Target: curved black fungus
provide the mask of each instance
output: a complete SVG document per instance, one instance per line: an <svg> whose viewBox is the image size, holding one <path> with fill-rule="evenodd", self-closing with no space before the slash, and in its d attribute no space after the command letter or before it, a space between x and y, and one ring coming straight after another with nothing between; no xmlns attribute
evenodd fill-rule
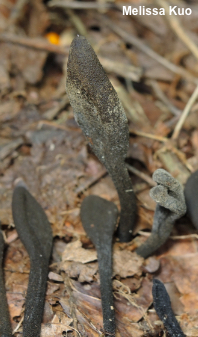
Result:
<svg viewBox="0 0 198 337"><path fill-rule="evenodd" d="M153 279L153 286L152 290L153 296L153 302L156 312L160 319L163 323L171 337L185 337L185 336L180 327L178 322L175 317L173 312L171 306L170 298L163 283L157 279Z"/></svg>
<svg viewBox="0 0 198 337"><path fill-rule="evenodd" d="M115 90L111 84L92 47L84 37L78 36L73 41L71 45L69 54L66 86L66 90L73 108L75 118L85 135L92 150L107 169L111 177L118 192L121 206L121 210L120 223L118 229L118 236L121 242L132 240L132 230L135 223L136 213L136 203L135 196L129 175L124 161L126 157L129 144L129 133L126 115Z"/></svg>
<svg viewBox="0 0 198 337"><path fill-rule="evenodd" d="M194 226L198 229L198 170L191 175L187 181L184 189L184 193L186 202L187 210L187 214L190 218Z"/></svg>
<svg viewBox="0 0 198 337"><path fill-rule="evenodd" d="M83 201L81 207L81 213L80 213L83 226L87 234L95 245L97 252L99 267L100 281L101 297L102 301L103 321L105 336L115 336L115 317L113 300L112 285L111 276L112 278L112 239L116 224L118 215L118 210L114 203L111 202L97 196L87 196Z"/></svg>
<svg viewBox="0 0 198 337"><path fill-rule="evenodd" d="M163 244L164 244L170 235L173 228L174 222L181 217L186 213L186 208L183 190L181 184L166 171L162 169L159 169L154 172L153 176L153 180L157 182L157 186L152 188L150 192L151 197L158 203L156 207L151 235L136 251L136 253L145 258L146 258L152 254Z"/></svg>
<svg viewBox="0 0 198 337"><path fill-rule="evenodd" d="M3 260L4 242L2 233L0 227L0 336L3 337L10 337L12 336L12 332L9 314L6 296L6 291L4 283L3 266L2 267Z"/></svg>
<svg viewBox="0 0 198 337"><path fill-rule="evenodd" d="M23 326L23 337L31 337L40 336L40 332L43 313L48 270L49 259L51 254L52 244L52 234L51 227L45 214L42 208L30 193L22 186L17 186L13 192L12 207L13 217L16 228L20 238L28 252L31 266L30 271L28 287L25 306L25 310Z"/></svg>

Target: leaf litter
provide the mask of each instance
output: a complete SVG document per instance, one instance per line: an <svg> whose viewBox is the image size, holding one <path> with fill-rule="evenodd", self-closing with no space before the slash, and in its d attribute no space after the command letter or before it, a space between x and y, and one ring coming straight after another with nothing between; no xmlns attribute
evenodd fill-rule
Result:
<svg viewBox="0 0 198 337"><path fill-rule="evenodd" d="M30 267L28 256L15 231L11 213L11 198L16 179L21 178L44 209L52 226L54 238L54 245L49 274L41 336L62 336L65 332L69 336L101 336L102 320L98 267L95 249L83 229L79 215L80 205L85 196L95 194L114 202L119 207L118 197L111 180L88 146L81 131L75 123L69 102L65 97L65 68L70 43L77 33L84 31L104 64L105 70L119 92L128 117L130 133L130 147L126 163L137 170L137 175L132 172L131 177L138 201L138 220L135 232L136 237L128 244L114 242L114 262L113 283L117 329L117 336L132 336L159 335L163 333L163 325L152 307L152 278L157 277L164 283L171 299L173 309L185 334L194 337L198 335L197 239L191 235L196 233L188 218L183 218L178 221L167 243L151 258L144 260L133 252L147 237L152 226L154 204L149 195L150 185L138 172L143 173L149 178L158 167L165 168L184 184L189 174L198 168L197 135L197 103L194 104L181 129L176 142L172 142L171 138L180 114L194 91L197 74L196 59L161 16L152 21L149 17L124 18L121 11L110 8L103 13L98 9L60 9L61 4L51 7L50 3L37 0L34 4L12 1L0 6L1 27L0 80L1 105L0 110L0 218L7 245L4 262L5 281L12 326L15 336L21 336L24 305ZM193 17L179 17L181 25L191 39L198 29L197 19L193 11ZM164 59L178 66L173 72L155 58L148 57L142 46L152 49ZM64 44L52 45L46 37L51 30L59 34ZM142 43L132 45L127 34L135 36ZM112 67L111 61L126 67ZM115 23L121 30L116 32ZM179 1L178 6L186 3ZM152 1L145 1L150 6Z"/></svg>

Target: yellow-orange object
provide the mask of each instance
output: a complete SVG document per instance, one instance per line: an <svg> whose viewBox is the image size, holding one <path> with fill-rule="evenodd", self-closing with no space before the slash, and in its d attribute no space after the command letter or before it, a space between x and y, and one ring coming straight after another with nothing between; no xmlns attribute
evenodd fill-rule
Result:
<svg viewBox="0 0 198 337"><path fill-rule="evenodd" d="M49 33L45 35L45 36L50 43L55 45L59 45L60 43L60 38L58 34L54 32L49 32Z"/></svg>

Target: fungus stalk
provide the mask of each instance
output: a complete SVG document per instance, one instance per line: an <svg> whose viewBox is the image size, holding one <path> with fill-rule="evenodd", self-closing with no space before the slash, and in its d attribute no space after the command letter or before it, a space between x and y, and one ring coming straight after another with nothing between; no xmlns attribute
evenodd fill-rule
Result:
<svg viewBox="0 0 198 337"><path fill-rule="evenodd" d="M135 196L129 175L125 164L125 160L129 145L129 133L127 119L123 108L115 90L109 80L92 47L84 37L78 36L73 41L70 48L67 73L66 90L73 108L75 119L83 131L90 147L98 158L106 168L110 175L118 192L121 206L121 213L118 234L120 241L130 241L132 237L132 231L135 223L136 211L136 203Z"/></svg>
<svg viewBox="0 0 198 337"><path fill-rule="evenodd" d="M24 186L16 186L13 194L12 205L13 219L20 238L29 254L30 260L30 273L27 293L25 305L25 310L23 326L23 337L31 337L40 336L40 332L44 306L45 295L47 280L49 259L51 254L52 244L52 234L51 227L45 214L41 206L28 191Z"/></svg>
<svg viewBox="0 0 198 337"><path fill-rule="evenodd" d="M171 306L170 298L163 283L157 279L153 279L153 286L152 290L153 296L153 302L156 312L160 319L161 320L168 331L169 335L172 337L186 337L182 331L177 320L176 319L172 309Z"/></svg>
<svg viewBox="0 0 198 337"><path fill-rule="evenodd" d="M112 285L112 239L116 224L118 215L118 210L114 203L111 202L97 196L88 196L83 200L80 213L83 226L87 234L90 238L96 247L99 267L100 283L103 317L103 323L105 336L115 336L115 318L113 298Z"/></svg>
<svg viewBox="0 0 198 337"><path fill-rule="evenodd" d="M159 248L164 244L170 235L174 224L176 220L183 216L186 212L186 207L182 185L166 171L162 169L157 169L153 175L153 179L158 185L150 190L150 194L153 200L157 202L154 218L152 230L150 237L136 250L136 253L145 258L149 257L151 255Z"/></svg>

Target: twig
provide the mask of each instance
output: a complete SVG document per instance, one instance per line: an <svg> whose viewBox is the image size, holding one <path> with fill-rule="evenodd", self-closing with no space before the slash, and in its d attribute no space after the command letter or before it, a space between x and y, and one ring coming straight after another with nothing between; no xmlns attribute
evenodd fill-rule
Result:
<svg viewBox="0 0 198 337"><path fill-rule="evenodd" d="M177 180L184 184L190 175L190 171L192 171L187 168L187 162L185 162L184 157L182 160L181 155L179 157L178 154L179 154L174 147L167 148L166 146L156 152L156 154L159 158L166 170L170 172L173 176L177 178Z"/></svg>
<svg viewBox="0 0 198 337"><path fill-rule="evenodd" d="M69 276L65 273L62 272L61 275L64 281L64 286L65 284L66 291L69 297L70 311L71 316L73 320L73 328L75 337L77 337L77 333L79 334L78 330L77 329L77 325L78 321L76 313L76 305L75 300L74 298L72 289Z"/></svg>
<svg viewBox="0 0 198 337"><path fill-rule="evenodd" d="M18 333L18 331L22 324L24 319L24 315L23 313L22 317L15 328L12 333L14 335L17 331ZM23 311L24 313L24 310Z"/></svg>
<svg viewBox="0 0 198 337"><path fill-rule="evenodd" d="M18 36L13 34L7 33L2 33L4 34L0 34L0 42L4 42L16 44L27 47L39 50L42 50L54 53L63 55L68 56L68 52L65 48L48 43L45 39L41 38L34 38ZM99 57L99 59L104 66L105 70L109 72L113 72L119 75L120 76L126 77L134 81L139 81L140 77L142 76L142 72L141 68L136 67L129 65L122 65L117 62L112 62L114 61L101 57Z"/></svg>
<svg viewBox="0 0 198 337"><path fill-rule="evenodd" d="M183 239L192 239L190 238L194 239L192 238L198 239L198 234L191 234L187 235L175 236L170 236L170 238L174 240Z"/></svg>
<svg viewBox="0 0 198 337"><path fill-rule="evenodd" d="M0 160L2 160L8 156L17 148L22 145L24 141L22 137L20 137L16 139L12 141L11 141L3 146L0 150Z"/></svg>
<svg viewBox="0 0 198 337"><path fill-rule="evenodd" d="M144 137L148 138L162 142L166 142L169 140L165 137L160 136L152 134L151 134L136 130L132 129L130 129L130 133L133 134Z"/></svg>
<svg viewBox="0 0 198 337"><path fill-rule="evenodd" d="M150 123L150 121L148 119L141 106L135 101L134 100L129 93L125 88L118 80L114 79L113 79L112 83L122 103L126 113L127 117L133 124L137 126L137 125L141 126L147 124L145 125L149 125Z"/></svg>
<svg viewBox="0 0 198 337"><path fill-rule="evenodd" d="M50 1L48 4L49 7L58 7L62 8L81 9L104 9L111 8L115 5L111 3L105 3L95 2L89 1L91 2L83 1L65 1L59 0L61 1Z"/></svg>
<svg viewBox="0 0 198 337"><path fill-rule="evenodd" d="M52 126L50 127L55 127L55 128L63 130L68 131L68 128L67 127L63 125L59 125L58 123L51 121L44 120L40 120L37 125L37 128L40 129L44 126L42 125Z"/></svg>
<svg viewBox="0 0 198 337"><path fill-rule="evenodd" d="M99 57L99 59L105 69L106 70L110 72L112 71L115 72L115 70L117 74L125 78L127 78L138 82L140 79L143 73L142 69L140 67L136 67L132 65L129 65L114 61L113 60L102 57Z"/></svg>
<svg viewBox="0 0 198 337"><path fill-rule="evenodd" d="M190 234L188 235L183 235L179 236L179 235L170 236L169 238L173 240L177 240L182 239L180 240L191 239L198 239L198 234ZM150 233L139 230L137 234L139 234L143 236L148 237L152 234Z"/></svg>
<svg viewBox="0 0 198 337"><path fill-rule="evenodd" d="M185 31L182 27L178 19L175 15L170 15L168 14L169 10L169 4L167 1L161 0L156 0L157 4L161 5L160 6L165 8L166 17L171 27L175 33L185 45L186 45L196 58L197 60L198 58L198 49L194 42L191 39L189 35L187 35Z"/></svg>
<svg viewBox="0 0 198 337"><path fill-rule="evenodd" d="M21 14L21 12L27 1L28 0L18 0L12 10L8 21L8 25L7 27L15 24L19 18Z"/></svg>
<svg viewBox="0 0 198 337"><path fill-rule="evenodd" d="M176 140L178 137L180 131L186 118L188 115L192 107L198 96L198 84L194 91L186 105L180 118L174 130L172 137L173 140Z"/></svg>
<svg viewBox="0 0 198 337"><path fill-rule="evenodd" d="M156 183L146 174L140 171L134 167L128 164L126 164L127 169L131 172L135 174L135 175L139 177L143 180L147 182L150 186L156 186Z"/></svg>
<svg viewBox="0 0 198 337"><path fill-rule="evenodd" d="M143 41L142 41L138 38L134 36L130 33L130 34L126 32L111 20L108 18L104 16L103 18L103 22L113 31L118 35L126 42L133 44L135 46L144 53L155 60L159 63L173 72L179 75L196 84L198 84L198 79L196 78L183 68L172 63L163 57L158 54L149 47L145 45Z"/></svg>
<svg viewBox="0 0 198 337"><path fill-rule="evenodd" d="M93 185L99 180L107 174L107 172L105 168L103 168L97 175L93 176L90 177L86 180L79 186L75 189L75 193L77 194L81 193Z"/></svg>
<svg viewBox="0 0 198 337"><path fill-rule="evenodd" d="M173 105L168 99L164 93L161 89L157 82L158 81L150 80L149 83L152 87L155 93L158 98L159 99L165 104L172 114L176 116L180 116L182 111Z"/></svg>
<svg viewBox="0 0 198 337"><path fill-rule="evenodd" d="M84 36L86 37L88 35L87 30L84 24L78 15L77 16L73 10L68 8L69 9L65 9L65 11L69 17L74 26L79 34Z"/></svg>
<svg viewBox="0 0 198 337"><path fill-rule="evenodd" d="M46 111L42 116L44 119L50 120L54 119L55 116L68 104L69 104L69 100L66 94L64 97L62 97L61 101L58 102L57 106L54 107Z"/></svg>
<svg viewBox="0 0 198 337"><path fill-rule="evenodd" d="M13 34L7 33L3 33L1 34L0 35L0 41L2 42L6 42L20 45L36 49L45 51L52 52L68 56L68 51L64 48L48 43L45 39L41 38L34 38L18 36Z"/></svg>

